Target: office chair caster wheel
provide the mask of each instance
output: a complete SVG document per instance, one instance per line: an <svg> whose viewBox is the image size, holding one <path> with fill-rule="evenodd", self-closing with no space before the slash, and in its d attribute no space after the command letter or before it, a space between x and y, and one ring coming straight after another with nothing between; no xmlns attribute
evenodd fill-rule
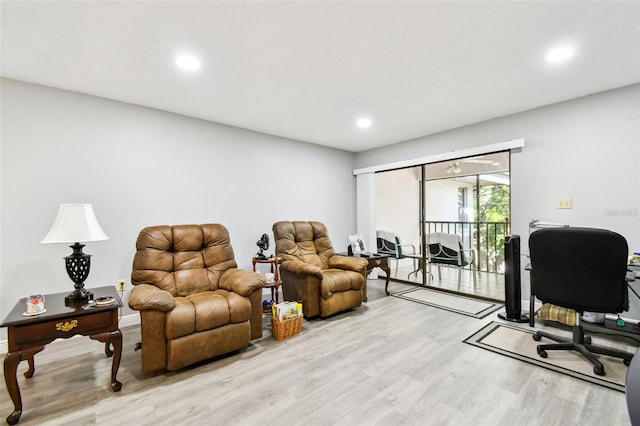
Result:
<svg viewBox="0 0 640 426"><path fill-rule="evenodd" d="M604 367L598 366L596 366L593 368L594 374L601 376L602 376L605 374Z"/></svg>
<svg viewBox="0 0 640 426"><path fill-rule="evenodd" d="M589 336L584 336L584 343L587 344L591 344L592 342L591 337Z"/></svg>
<svg viewBox="0 0 640 426"><path fill-rule="evenodd" d="M541 336L537 335L538 334L534 334L532 335L533 339L533 340L538 341L542 340L541 339Z"/></svg>
<svg viewBox="0 0 640 426"><path fill-rule="evenodd" d="M623 359L623 362L625 366L629 366L631 362L631 360L629 359Z"/></svg>
<svg viewBox="0 0 640 426"><path fill-rule="evenodd" d="M547 358L547 352L543 349L537 348L537 352L539 356L543 358Z"/></svg>

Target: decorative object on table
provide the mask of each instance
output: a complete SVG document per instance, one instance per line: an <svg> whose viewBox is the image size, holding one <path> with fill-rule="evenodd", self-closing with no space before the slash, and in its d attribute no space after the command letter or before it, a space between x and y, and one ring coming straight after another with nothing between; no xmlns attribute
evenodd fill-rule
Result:
<svg viewBox="0 0 640 426"><path fill-rule="evenodd" d="M272 305L272 315L271 319L272 333L273 337L277 340L281 340L288 337L298 334L301 330L303 316L302 309L302 304L298 302L283 302L283 303Z"/></svg>
<svg viewBox="0 0 640 426"><path fill-rule="evenodd" d="M72 254L64 258L67 272L70 278L75 284L75 290L65 298L65 303L69 304L80 301L86 301L93 298L92 293L84 289L84 282L89 275L91 262L91 255L84 253L82 248L86 245L79 243L109 240L108 236L104 233L97 220L91 204L61 204L55 222L48 233L40 243L46 244L51 243L75 243L70 246L73 250Z"/></svg>
<svg viewBox="0 0 640 426"><path fill-rule="evenodd" d="M103 297L98 297L95 301L98 306L107 305L111 304L115 302L115 298L112 296L101 296Z"/></svg>
<svg viewBox="0 0 640 426"><path fill-rule="evenodd" d="M364 242L363 237L361 234L351 234L350 233L349 238L351 249L353 254L358 254L366 252L366 247Z"/></svg>
<svg viewBox="0 0 640 426"><path fill-rule="evenodd" d="M265 273L265 282L268 284L273 284L274 282L274 273L268 272L269 273Z"/></svg>
<svg viewBox="0 0 640 426"><path fill-rule="evenodd" d="M27 309L23 315L27 316L38 315L46 312L44 305L45 297L39 294L37 295L32 295L28 297L26 301Z"/></svg>
<svg viewBox="0 0 640 426"><path fill-rule="evenodd" d="M268 249L269 247L269 238L267 234L263 234L259 240L256 243L260 250L259 251L256 255L256 259L262 260L266 260L267 258L263 252L263 251Z"/></svg>

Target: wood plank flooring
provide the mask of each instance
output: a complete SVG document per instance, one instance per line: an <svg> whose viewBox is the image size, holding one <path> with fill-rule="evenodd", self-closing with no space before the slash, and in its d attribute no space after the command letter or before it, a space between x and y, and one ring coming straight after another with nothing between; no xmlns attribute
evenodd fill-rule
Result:
<svg viewBox="0 0 640 426"><path fill-rule="evenodd" d="M265 336L238 353L177 372L145 375L140 372L140 353L133 350L140 337L139 326L123 327L124 347L118 378L123 384L121 393L111 393L108 382L111 360L104 356L102 345L85 337L54 342L36 356L36 374L28 380L21 375L28 368L24 361L18 369L24 409L19 425L283 425L629 425L624 394L499 355L461 342L491 320L498 320L495 313L481 320L384 295L384 280L369 280L369 302L358 309L323 320L304 321L302 334L277 342L270 335L268 316L264 316ZM0 415L5 418L14 408L4 388L0 393ZM392 283L396 291L404 284Z"/></svg>

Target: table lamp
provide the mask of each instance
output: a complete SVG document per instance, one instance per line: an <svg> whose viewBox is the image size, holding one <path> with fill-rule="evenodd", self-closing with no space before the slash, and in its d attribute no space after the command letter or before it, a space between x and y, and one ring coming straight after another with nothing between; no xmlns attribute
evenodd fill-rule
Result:
<svg viewBox="0 0 640 426"><path fill-rule="evenodd" d="M65 297L65 303L70 304L81 301L86 301L93 298L93 294L84 289L84 282L88 277L90 269L90 255L83 252L84 242L102 241L109 239L100 226L93 211L91 204L61 204L55 222L41 243L45 244L52 243L74 243L70 246L74 253L64 258L67 272L70 278L75 284L75 290Z"/></svg>

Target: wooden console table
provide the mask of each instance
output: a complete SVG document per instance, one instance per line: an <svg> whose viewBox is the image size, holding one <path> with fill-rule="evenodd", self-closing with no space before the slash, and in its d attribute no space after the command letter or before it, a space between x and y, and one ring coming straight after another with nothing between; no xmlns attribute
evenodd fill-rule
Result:
<svg viewBox="0 0 640 426"><path fill-rule="evenodd" d="M118 309L123 305L114 286L91 289L95 298L103 296L113 296L116 301L108 305L100 305L86 309L82 308L87 302L79 302L65 307L65 297L69 292L45 295L45 313L33 316L25 316L27 298L22 298L0 325L0 327L7 327L8 341L8 350L4 362L4 373L7 390L14 404L14 411L6 418L7 424L14 425L19 421L22 412L22 401L17 379L17 367L21 361L28 360L29 368L24 374L26 378L31 378L35 371L34 355L44 349L45 345L59 338L67 338L77 335L84 335L105 343L105 353L107 357L113 356L110 387L115 392L120 391L122 385L116 378L122 352L122 335L118 327Z"/></svg>

